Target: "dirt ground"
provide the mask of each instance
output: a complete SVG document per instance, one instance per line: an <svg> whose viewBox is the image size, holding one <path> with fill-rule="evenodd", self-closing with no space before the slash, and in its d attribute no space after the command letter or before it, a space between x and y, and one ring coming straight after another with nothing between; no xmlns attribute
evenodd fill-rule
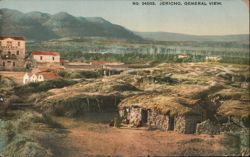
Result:
<svg viewBox="0 0 250 157"><path fill-rule="evenodd" d="M222 155L225 149L219 142L223 139L223 135L209 136L211 135L193 135L181 134L171 131L147 130L144 128L117 128L111 127L106 123L100 122L102 123L79 120L75 120L67 118L57 118L56 119L60 124L64 126L65 136L54 136L52 135L46 139L46 145L49 146L56 157L72 157L95 156L172 156L189 155L187 156L202 155Z"/></svg>
<svg viewBox="0 0 250 157"><path fill-rule="evenodd" d="M22 84L23 82L23 77L25 73L26 72L21 72L7 71L0 71L0 75L4 76L2 77L7 77L11 78L18 84Z"/></svg>

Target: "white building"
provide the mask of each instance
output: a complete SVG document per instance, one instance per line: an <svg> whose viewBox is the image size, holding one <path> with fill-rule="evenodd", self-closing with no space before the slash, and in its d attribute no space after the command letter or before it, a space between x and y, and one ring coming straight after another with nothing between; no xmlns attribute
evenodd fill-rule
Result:
<svg viewBox="0 0 250 157"><path fill-rule="evenodd" d="M33 59L38 63L58 63L59 65L60 61L60 54L57 52L51 52L39 51L35 51L33 52L32 53Z"/></svg>
<svg viewBox="0 0 250 157"><path fill-rule="evenodd" d="M221 58L223 57L215 56L206 56L205 60L209 62L209 61L213 62L217 62L223 59Z"/></svg>
<svg viewBox="0 0 250 157"><path fill-rule="evenodd" d="M178 54L178 59L185 59L191 57L189 55L185 54L180 54L179 56Z"/></svg>

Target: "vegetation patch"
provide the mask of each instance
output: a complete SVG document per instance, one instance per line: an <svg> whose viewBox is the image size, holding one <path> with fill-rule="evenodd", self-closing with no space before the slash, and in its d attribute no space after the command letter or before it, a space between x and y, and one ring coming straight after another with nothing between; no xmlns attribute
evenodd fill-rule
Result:
<svg viewBox="0 0 250 157"><path fill-rule="evenodd" d="M0 75L0 89L3 88L10 88L15 86L16 85L15 81L11 78L7 77L4 77Z"/></svg>
<svg viewBox="0 0 250 157"><path fill-rule="evenodd" d="M236 100L228 100L224 102L223 102L221 106L218 109L218 114L228 117L232 116L240 119L247 120L249 123L250 121L250 106L248 100L247 102Z"/></svg>
<svg viewBox="0 0 250 157"><path fill-rule="evenodd" d="M44 100L37 105L41 108L40 109L48 113L51 113L57 115L71 117L82 115L87 112L104 112L115 111L117 107L117 106L120 101L122 97L121 95L109 94L99 94L95 95L93 94L89 95L85 94L79 94L75 95L69 95L66 97L55 97L57 96Z"/></svg>
<svg viewBox="0 0 250 157"><path fill-rule="evenodd" d="M17 135L6 147L4 151L4 156L7 157L51 157L53 156L50 150L47 149L42 146L34 139L33 139L30 137L22 135Z"/></svg>
<svg viewBox="0 0 250 157"><path fill-rule="evenodd" d="M19 95L32 93L48 91L50 89L57 88L61 88L67 86L72 85L77 83L77 81L62 79L56 79L54 80L50 80L42 82L28 83L30 84L15 87L14 89L15 93Z"/></svg>
<svg viewBox="0 0 250 157"><path fill-rule="evenodd" d="M6 142L6 146L5 146L3 151L3 155L7 157L52 157L53 155L49 149L42 146L39 141L36 137L32 135L32 131L33 132L37 130L34 130L36 126L41 125L45 125L54 126L55 122L54 122L47 116L31 111L27 112L23 111L21 112L17 112L15 116L10 120L5 121L1 121L1 125L0 130L3 137Z"/></svg>
<svg viewBox="0 0 250 157"><path fill-rule="evenodd" d="M96 71L88 70L87 72L86 70L80 71L76 71L70 72L63 70L62 70L58 72L59 76L60 76L64 78L74 79L81 78L96 78L101 77L101 76L100 72Z"/></svg>
<svg viewBox="0 0 250 157"><path fill-rule="evenodd" d="M119 104L119 107L124 107L137 106L148 109L157 110L164 114L170 114L171 116L180 115L190 114L195 113L195 110L193 110L193 107L199 104L198 103L198 102L199 101L186 98L176 97L162 94L158 94L148 93L147 94L139 95L132 96L125 99Z"/></svg>

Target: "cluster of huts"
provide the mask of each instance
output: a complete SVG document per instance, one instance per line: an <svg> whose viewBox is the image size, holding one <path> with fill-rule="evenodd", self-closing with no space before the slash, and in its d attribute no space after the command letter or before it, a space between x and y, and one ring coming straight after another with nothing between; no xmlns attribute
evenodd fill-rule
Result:
<svg viewBox="0 0 250 157"><path fill-rule="evenodd" d="M176 131L180 133L186 133L188 134L196 132L196 128L197 124L205 120L206 111L202 107L202 102L198 100L192 100L192 99L176 97L167 95L156 95L152 94L146 94L137 96L133 96L123 100L119 106L119 114L122 119L122 123L128 125L132 127L140 127L144 126L153 129L168 130L172 130Z"/></svg>

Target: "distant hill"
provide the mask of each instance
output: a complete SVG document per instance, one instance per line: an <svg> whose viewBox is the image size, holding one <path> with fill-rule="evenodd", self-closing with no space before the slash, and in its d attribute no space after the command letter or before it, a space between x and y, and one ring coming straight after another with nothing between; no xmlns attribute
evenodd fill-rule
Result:
<svg viewBox="0 0 250 157"><path fill-rule="evenodd" d="M25 36L26 40L39 41L49 40L53 39L70 38L96 37L115 38L133 40L139 40L146 39L160 41L218 41L229 42L233 41L242 42L249 42L249 35L236 35L214 36L202 36L182 34L165 32L133 32L119 25L113 24L106 20L100 17L76 17L69 14L65 12L62 12L52 15L45 13L39 12L35 12L23 13L19 11L10 9L3 8L5 9L0 9L0 35L8 35Z"/></svg>
<svg viewBox="0 0 250 157"><path fill-rule="evenodd" d="M23 13L19 11L10 9L0 9L0 35L13 35L24 36L28 40L46 40L62 38L67 37L99 37L116 38L127 39L140 40L141 38L130 31L121 26L113 24L100 17L76 17L69 14L65 12L61 12L54 15L46 14L48 13L37 12Z"/></svg>
<svg viewBox="0 0 250 157"><path fill-rule="evenodd" d="M145 39L160 41L204 41L212 41L219 42L217 41L226 42L234 42L232 41L240 42L244 42L249 41L249 34L230 35L212 36L205 36L191 35L175 33L163 32L133 32L136 34L140 36Z"/></svg>

